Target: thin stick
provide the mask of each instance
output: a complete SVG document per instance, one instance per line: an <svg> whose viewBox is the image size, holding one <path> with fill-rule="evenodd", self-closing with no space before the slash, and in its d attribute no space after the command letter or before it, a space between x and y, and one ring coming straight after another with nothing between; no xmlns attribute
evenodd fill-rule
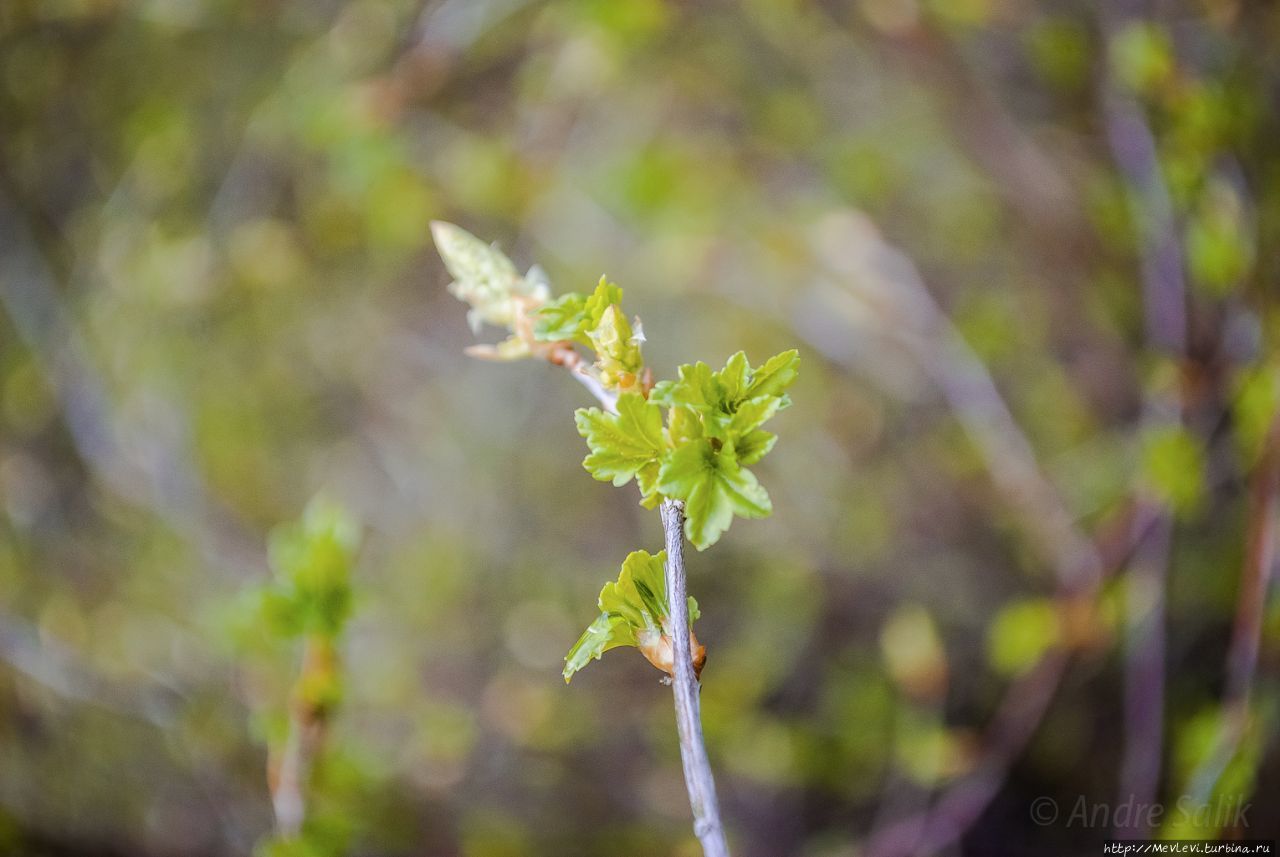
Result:
<svg viewBox="0 0 1280 857"><path fill-rule="evenodd" d="M1116 168L1127 185L1129 210L1137 229L1147 347L1185 362L1188 337L1188 312L1182 248L1170 193L1163 179L1156 140L1139 103L1111 79L1103 77L1100 95L1103 125ZM1159 790L1165 733L1163 708L1165 699L1166 607L1173 522L1171 509L1158 505L1159 525L1149 537L1140 543L1135 564L1130 571L1126 602L1127 640L1125 658L1124 715L1125 731L1118 800L1152 806ZM1148 398L1149 423L1154 427L1181 427L1186 403L1163 404ZM1099 21L1104 36L1111 41L1124 19L1138 20L1136 8L1127 10L1102 4ZM1117 835L1144 836L1147 830L1141 819L1131 819L1129 824L1117 827Z"/></svg>
<svg viewBox="0 0 1280 857"><path fill-rule="evenodd" d="M729 853L720 817L714 781L703 738L700 713L700 690L693 666L690 641L686 577L683 554L684 507L681 501L667 500L659 507L664 528L667 556L665 573L670 612L670 633L673 645L674 677L672 682L678 733L684 774L694 820L694 831L702 846L705 857L728 857Z"/></svg>
<svg viewBox="0 0 1280 857"><path fill-rule="evenodd" d="M1241 577L1237 613L1226 665L1226 687L1222 703L1223 718L1211 752L1190 777L1186 792L1198 806L1208 800L1226 768L1237 753L1247 727L1252 686L1257 664L1266 598L1273 577L1277 549L1276 512L1280 487L1280 415L1273 417L1261 458L1254 471L1252 479L1245 562Z"/></svg>
<svg viewBox="0 0 1280 857"><path fill-rule="evenodd" d="M300 835L307 811L308 786L312 770L323 745L327 722L326 709L305 697L304 685L315 672L333 670L334 649L332 641L313 635L305 641L302 667L294 689L290 707L288 736L279 758L271 761L268 771L277 832L281 839L293 839Z"/></svg>

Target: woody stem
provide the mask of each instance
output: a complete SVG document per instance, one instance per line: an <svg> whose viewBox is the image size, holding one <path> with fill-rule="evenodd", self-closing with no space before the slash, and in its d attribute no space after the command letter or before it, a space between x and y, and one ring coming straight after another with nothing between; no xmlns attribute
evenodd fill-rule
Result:
<svg viewBox="0 0 1280 857"><path fill-rule="evenodd" d="M660 511L664 528L667 557L665 573L670 612L669 618L673 652L673 690L678 734L685 780L693 816L695 833L701 843L705 857L730 857L720 817L715 785L703 738L700 713L700 689L693 665L690 637L686 576L683 553L684 506L680 500L666 500L661 504Z"/></svg>

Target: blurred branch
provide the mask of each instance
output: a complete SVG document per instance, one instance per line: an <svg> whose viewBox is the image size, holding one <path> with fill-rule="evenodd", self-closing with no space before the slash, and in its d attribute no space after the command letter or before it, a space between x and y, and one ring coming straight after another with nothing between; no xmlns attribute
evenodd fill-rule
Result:
<svg viewBox="0 0 1280 857"><path fill-rule="evenodd" d="M1199 806L1207 802L1227 766L1235 755L1247 728L1252 687L1258 659L1266 596L1273 577L1276 558L1277 492L1280 487L1280 413L1272 419L1261 458L1254 471L1250 491L1246 551L1233 633L1228 652L1222 719L1210 753L1190 777L1187 792Z"/></svg>
<svg viewBox="0 0 1280 857"><path fill-rule="evenodd" d="M1011 511L1055 572L1060 588L1068 592L1090 592L1101 580L1102 563L1090 539L1079 530L1055 488L1039 466L1032 445L1014 417L986 367L937 304L908 257L884 240L870 220L859 213L847 211L831 216L821 250L832 275L848 285L843 288L825 279L803 296L796 311L794 328L830 360L854 370L863 369L863 354L846 349L849 325L895 344L926 374L958 417Z"/></svg>
<svg viewBox="0 0 1280 857"><path fill-rule="evenodd" d="M1142 503L1152 521L1145 534L1135 533L1136 550L1128 575L1128 584L1124 596L1126 634L1124 652L1124 750L1121 762L1119 799L1150 806L1155 799L1159 783L1163 737L1163 710L1165 702L1165 594L1173 528L1169 511L1157 504ZM1140 837L1146 830L1142 820L1135 818L1130 825L1117 831Z"/></svg>
<svg viewBox="0 0 1280 857"><path fill-rule="evenodd" d="M833 276L849 284L845 289L825 280L803 298L796 314L796 330L830 359L851 369L864 369L860 352L847 349L850 324L902 349L938 388L981 454L989 474L1013 514L1054 570L1060 604L1089 603L1102 581L1105 565L1092 540L1076 526L1074 518L1038 465L1032 445L1017 422L986 367L932 297L909 258L886 242L867 218L855 212L841 212L827 221L819 247ZM942 849L963 835L999 791L1009 768L1036 731L1065 672L1070 652L1055 647L1029 672L1009 687L989 729L982 757L974 771L951 785L929 811L903 819L870 835L866 853L878 857Z"/></svg>
<svg viewBox="0 0 1280 857"><path fill-rule="evenodd" d="M424 4L405 46L391 68L388 78L402 102L430 94L442 86L458 59L492 27L531 4L534 0L443 0Z"/></svg>
<svg viewBox="0 0 1280 857"><path fill-rule="evenodd" d="M998 99L999 87L979 78L953 38L926 14L920 21L899 34L884 36L891 58L899 60L911 74L927 81L927 90L935 96L940 112L967 155L993 182L999 194L1025 224L1033 226L1040 246L1060 256L1072 245L1062 237L1079 233L1082 220L1077 192L1066 175Z"/></svg>
<svg viewBox="0 0 1280 857"><path fill-rule="evenodd" d="M336 655L332 641L313 634L304 643L302 667L294 690L289 713L288 732L285 745L278 759L273 759L269 780L278 836L284 839L293 839L299 835L306 817L307 787L311 771L323 745L327 727L327 710L308 698L307 685L323 679L332 671Z"/></svg>
<svg viewBox="0 0 1280 857"><path fill-rule="evenodd" d="M661 504L660 511L664 529L667 560L665 568L667 592L670 612L668 633L672 640L674 673L672 683L683 771L694 820L694 831L702 846L705 857L728 857L729 853L720 816L714 780L703 738L700 711L700 688L693 663L690 639L687 586L684 562L684 506L680 500L666 500Z"/></svg>
<svg viewBox="0 0 1280 857"><path fill-rule="evenodd" d="M988 739L980 762L972 772L948 788L929 810L900 820L871 834L864 852L869 857L881 857L938 852L957 841L981 814L1001 788L1010 766L1030 740L1042 719L1065 673L1069 658L1065 650L1056 648L1049 651L1033 669L1009 688L987 732Z"/></svg>
<svg viewBox="0 0 1280 857"><path fill-rule="evenodd" d="M230 521L216 516L199 474L180 446L181 431L169 425L131 426L123 419L72 321L71 314L60 296L56 280L13 196L0 185L0 303L56 393L66 427L81 459L115 494L131 504L145 507L195 544L207 562L241 575L258 564L242 536ZM118 189L104 208L109 210L122 191Z"/></svg>
<svg viewBox="0 0 1280 857"><path fill-rule="evenodd" d="M1139 240L1139 264L1143 287L1143 303L1148 344L1176 355L1184 355L1187 343L1186 291L1179 238L1168 191L1162 179L1155 140L1139 105L1133 97L1109 81L1104 83L1101 97L1106 135L1115 163L1127 184L1129 208Z"/></svg>
<svg viewBox="0 0 1280 857"><path fill-rule="evenodd" d="M1147 346L1170 354L1180 361L1186 358L1188 335L1187 299L1180 242L1168 189L1163 181L1155 139L1137 101L1105 69L1099 97L1107 140L1115 163L1127 186L1129 207L1138 237L1138 253ZM1124 707L1125 737L1118 798L1152 806L1158 793L1164 736L1166 591L1173 526L1170 509L1157 505L1158 525L1139 544L1138 555L1129 573L1125 602L1127 630L1124 675ZM1181 394L1175 407L1163 407L1148 396L1146 422L1155 428L1181 426L1185 407ZM1113 9L1103 7L1098 19L1107 44L1115 38L1117 23ZM1147 832L1142 819L1135 815L1128 826L1116 832L1140 836Z"/></svg>
<svg viewBox="0 0 1280 857"><path fill-rule="evenodd" d="M42 641L36 630L23 620L7 612L0 614L0 657L16 671L67 699L89 704L119 714L144 721L160 728L170 728L181 705L180 694L170 688L154 685L118 684L107 679L70 649L55 643Z"/></svg>

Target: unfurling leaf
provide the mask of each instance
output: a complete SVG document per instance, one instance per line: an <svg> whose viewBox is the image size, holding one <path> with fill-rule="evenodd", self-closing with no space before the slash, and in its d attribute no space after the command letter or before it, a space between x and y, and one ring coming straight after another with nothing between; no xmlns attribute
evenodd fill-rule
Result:
<svg viewBox="0 0 1280 857"><path fill-rule="evenodd" d="M672 664L671 643L667 628L669 613L664 571L665 551L653 556L644 551L637 551L628 555L623 564L617 581L605 584L597 601L601 612L568 653L563 674L567 682L592 659L599 659L605 651L622 646L636 646L659 669L670 672ZM691 649L693 653L695 670L700 673L705 657L705 648L699 644L692 632L692 624L700 615L696 601L691 596L688 601Z"/></svg>
<svg viewBox="0 0 1280 857"><path fill-rule="evenodd" d="M702 362L680 366L678 379L654 385L647 401L638 393L624 393L619 399L617 416L593 408L578 411L578 427L592 451L583 464L598 479L622 485L634 477L640 486L643 504L650 507L666 497L685 501L687 536L699 551L716 542L736 516L756 519L771 514L769 495L746 467L757 463L774 447L776 435L759 428L790 402L784 392L797 377L799 358L794 350L771 357L760 369L752 369L742 351L732 356L722 370L715 371ZM601 323L618 324L612 305L606 310ZM664 439L659 405L669 408Z"/></svg>

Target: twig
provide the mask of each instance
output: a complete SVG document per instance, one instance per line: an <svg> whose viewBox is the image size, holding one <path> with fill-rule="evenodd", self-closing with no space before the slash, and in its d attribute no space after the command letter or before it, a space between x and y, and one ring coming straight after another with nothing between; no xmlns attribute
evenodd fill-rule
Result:
<svg viewBox="0 0 1280 857"><path fill-rule="evenodd" d="M1029 673L1015 683L1007 693L988 731L990 738L979 766L958 783L948 788L929 811L908 816L874 833L865 849L866 857L894 857L907 854L938 853L959 839L981 814L998 792L1007 775L1008 769L1030 739L1044 715L1065 672L1068 662L1068 653L1059 647L1050 650Z"/></svg>
<svg viewBox="0 0 1280 857"><path fill-rule="evenodd" d="M1187 356L1188 322L1181 246L1169 192L1162 177L1155 138L1137 101L1104 75L1100 97L1106 136L1116 167L1128 185L1128 205L1136 230L1147 346L1182 360ZM1165 606L1172 525L1171 510L1161 505L1155 508L1161 520L1153 532L1141 543L1126 596L1127 626L1124 699L1125 736L1118 799L1142 805L1154 804L1159 786L1164 735L1165 651ZM1148 399L1147 409L1153 426L1180 426L1186 404L1180 401L1171 409ZM1109 40L1115 36L1117 22L1115 9L1104 6L1099 15L1101 31ZM1131 824L1116 831L1140 837L1147 831L1136 816Z"/></svg>
<svg viewBox="0 0 1280 857"><path fill-rule="evenodd" d="M307 788L313 766L323 745L327 722L327 712L325 707L308 698L306 686L315 674L332 671L336 655L332 641L314 635L305 642L302 668L293 692L286 743L278 759L273 761L270 779L272 803L278 835L284 840L299 836L306 816Z"/></svg>
<svg viewBox="0 0 1280 857"><path fill-rule="evenodd" d="M829 281L816 288L801 306L794 328L829 359L853 369L861 368L861 354L848 348L847 324L852 323L903 348L936 386L981 454L992 481L1055 573L1060 600L1087 600L1096 593L1107 567L1091 539L1078 528L1073 516L1037 462L1035 452L985 366L933 298L909 257L884 240L868 218L850 211L833 225L840 231L824 245L833 252L826 260L833 274L853 286L841 289ZM987 738L983 756L972 773L949 786L929 811L908 817L870 835L867 853L877 857L943 849L962 836L996 795L1012 763L1032 737L1064 675L1070 653L1055 647L1027 674L1007 689Z"/></svg>
<svg viewBox="0 0 1280 857"><path fill-rule="evenodd" d="M1131 800L1137 805L1152 805L1159 786L1164 726L1166 586L1173 528L1169 510L1147 501L1141 504L1152 521L1145 534L1134 533L1135 555L1129 570L1124 602L1125 610L1124 682L1123 693L1124 747L1119 778L1119 801ZM1117 826L1117 834L1141 837L1148 829L1145 816L1137 812L1127 825Z"/></svg>
<svg viewBox="0 0 1280 857"><path fill-rule="evenodd" d="M41 642L38 633L23 620L6 612L0 612L0 658L21 674L66 698L144 721L162 729L171 729L182 706L182 691L163 685L134 685L110 681L71 649L53 642Z"/></svg>
<svg viewBox="0 0 1280 857"><path fill-rule="evenodd" d="M1246 728L1252 687L1258 656L1266 595L1273 576L1276 556L1276 534L1277 491L1280 486L1280 415L1276 415L1269 430L1262 455L1252 479L1245 564L1242 573L1236 619L1227 659L1227 679L1224 697L1222 722L1211 753L1190 777L1187 792L1198 806L1207 801L1225 769L1235 755Z"/></svg>
<svg viewBox="0 0 1280 857"><path fill-rule="evenodd" d="M729 853L720 816L714 780L703 738L700 711L700 687L693 667L690 640L686 576L683 553L684 507L680 500L665 500L659 509L664 528L667 557L665 573L670 612L669 617L674 661L673 694L684 775L694 820L694 831L702 846L705 857L728 857Z"/></svg>

